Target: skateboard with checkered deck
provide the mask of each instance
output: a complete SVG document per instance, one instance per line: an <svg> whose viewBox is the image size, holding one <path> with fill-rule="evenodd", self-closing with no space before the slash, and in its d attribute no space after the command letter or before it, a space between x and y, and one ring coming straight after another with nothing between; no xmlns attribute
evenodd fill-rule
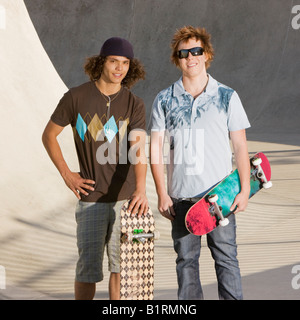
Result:
<svg viewBox="0 0 300 320"><path fill-rule="evenodd" d="M154 293L154 240L159 239L159 232L155 228L155 223L153 214L150 208L146 214L139 217L136 214L134 217L127 211L130 199L123 204L121 211L121 233L120 256L120 300L152 300Z"/></svg>
<svg viewBox="0 0 300 320"><path fill-rule="evenodd" d="M218 184L213 188L196 203L190 208L186 215L185 220L186 227L189 232L196 235L203 235L213 231L217 226L225 227L229 222L227 217L236 210L230 211L230 209L237 195L241 190L241 186L238 171L237 169L226 177ZM266 189L272 187L271 178L271 169L270 164L266 156L261 152L254 155L250 160L251 169L250 174L250 187L251 189L249 197L250 198L263 188Z"/></svg>

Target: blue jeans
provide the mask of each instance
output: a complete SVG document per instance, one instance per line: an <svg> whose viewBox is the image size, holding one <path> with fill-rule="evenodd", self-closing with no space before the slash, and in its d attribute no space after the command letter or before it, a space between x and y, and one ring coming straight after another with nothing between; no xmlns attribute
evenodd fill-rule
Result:
<svg viewBox="0 0 300 320"><path fill-rule="evenodd" d="M199 269L199 261L201 245L201 236L196 236L188 232L185 226L185 214L192 205L192 203L184 201L177 201L173 199L176 215L175 219L172 223L172 236L175 250L177 254L176 265L178 284L178 300L199 300L203 299L203 293L200 280ZM219 227L207 235L207 243L215 263L216 274L218 282L218 293L220 299L243 299L239 264L237 259L236 228L235 217L233 213L229 218L230 223L225 227Z"/></svg>

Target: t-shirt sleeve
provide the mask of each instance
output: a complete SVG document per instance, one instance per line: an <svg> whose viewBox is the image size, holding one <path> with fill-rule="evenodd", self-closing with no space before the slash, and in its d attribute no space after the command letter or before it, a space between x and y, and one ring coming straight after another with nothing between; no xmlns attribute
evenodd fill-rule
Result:
<svg viewBox="0 0 300 320"><path fill-rule="evenodd" d="M152 106L152 111L148 127L149 130L154 131L164 131L166 127L165 122L165 114L160 102L160 95L158 94L155 99Z"/></svg>
<svg viewBox="0 0 300 320"><path fill-rule="evenodd" d="M236 131L249 128L250 124L247 116L241 101L237 93L234 91L230 100L228 114L228 127L229 131Z"/></svg>
<svg viewBox="0 0 300 320"><path fill-rule="evenodd" d="M59 102L56 108L51 117L51 120L58 125L64 127L68 125L73 123L73 101L72 96L70 91L69 91L64 94L64 95Z"/></svg>

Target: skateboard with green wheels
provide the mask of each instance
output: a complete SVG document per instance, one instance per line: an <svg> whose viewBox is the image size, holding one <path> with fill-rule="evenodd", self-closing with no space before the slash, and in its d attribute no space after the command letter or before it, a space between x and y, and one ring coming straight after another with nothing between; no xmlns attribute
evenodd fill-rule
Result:
<svg viewBox="0 0 300 320"><path fill-rule="evenodd" d="M155 223L153 214L150 208L146 214L139 217L137 215L132 217L128 211L129 201L126 201L121 210L121 233L120 256L120 300L152 300L154 293L154 240L159 239L159 232L155 228Z"/></svg>
<svg viewBox="0 0 300 320"><path fill-rule="evenodd" d="M196 235L203 235L209 233L219 226L224 227L229 223L228 216L233 213L230 209L237 195L241 190L240 180L237 168L236 170L226 177L214 187L196 203L190 208L186 215L185 220L186 227L189 232ZM267 189L272 186L271 177L271 169L270 164L266 156L262 153L258 153L250 158L251 171L250 174L250 185L251 189L249 197L250 198L263 188Z"/></svg>

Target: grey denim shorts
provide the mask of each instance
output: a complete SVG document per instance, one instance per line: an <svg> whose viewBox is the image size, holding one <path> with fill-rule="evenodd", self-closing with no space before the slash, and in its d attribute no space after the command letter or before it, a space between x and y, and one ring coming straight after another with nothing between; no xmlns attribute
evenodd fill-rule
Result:
<svg viewBox="0 0 300 320"><path fill-rule="evenodd" d="M114 202L113 203L85 202L80 201L77 203L75 216L77 224L77 243L79 258L76 267L76 281L81 282L95 283L103 280L103 262L105 247L107 247L108 265L109 272L120 273L120 213L122 205L126 201L122 201Z"/></svg>

